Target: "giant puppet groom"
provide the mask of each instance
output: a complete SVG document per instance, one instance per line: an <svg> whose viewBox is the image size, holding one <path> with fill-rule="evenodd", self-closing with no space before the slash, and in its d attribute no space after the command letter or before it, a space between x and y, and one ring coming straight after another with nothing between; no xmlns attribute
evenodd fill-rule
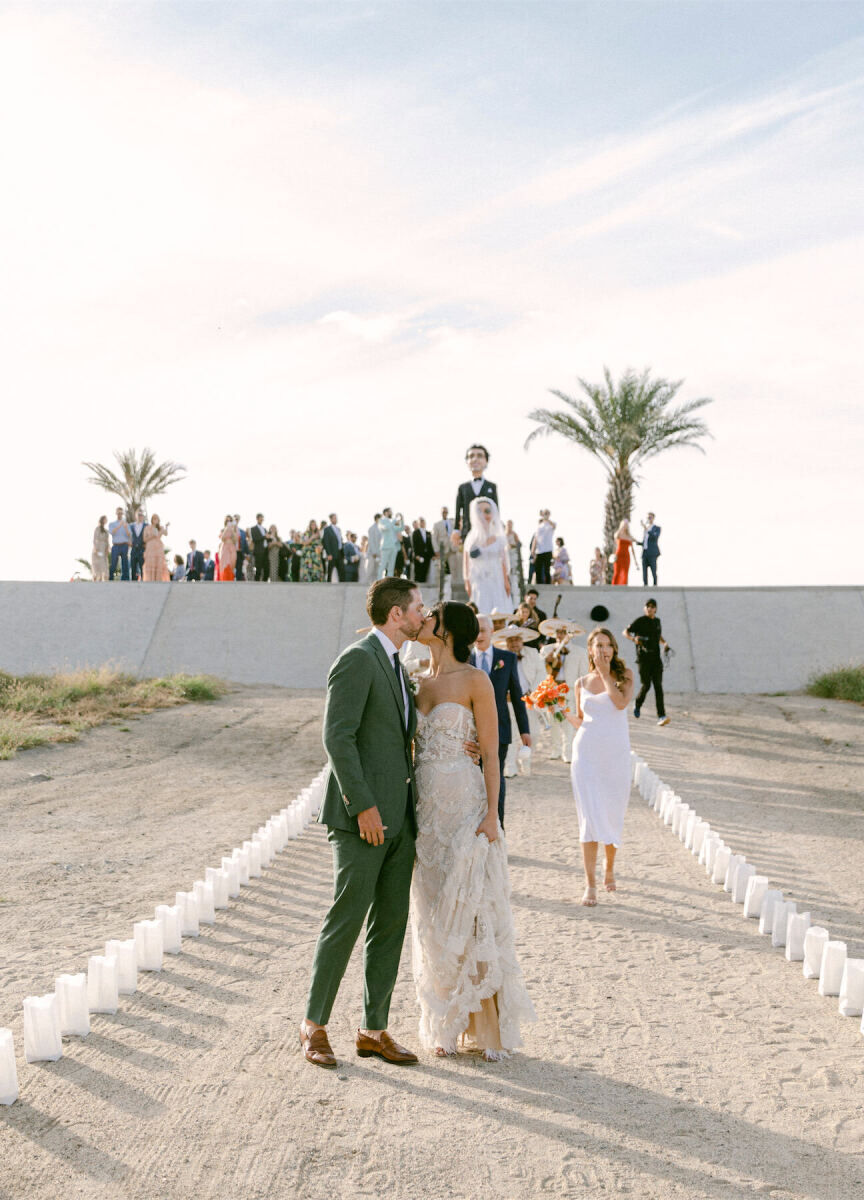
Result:
<svg viewBox="0 0 864 1200"><path fill-rule="evenodd" d="M398 1044L387 1033L390 1002L400 960L409 907L409 892L415 854L416 816L412 742L417 722L413 696L398 656L401 644L416 637L423 623L423 597L412 581L391 577L377 580L369 589L366 607L374 629L339 655L329 673L323 739L329 761L329 776L319 820L327 826L334 859L334 898L320 931L313 965L305 1019L300 1028L300 1039L306 1059L321 1068L337 1066L325 1028L352 951L365 920L363 1025L357 1030L356 1051L361 1058L374 1054L399 1065L418 1061L415 1055Z"/></svg>
<svg viewBox="0 0 864 1200"><path fill-rule="evenodd" d="M497 485L485 478L485 471L488 464L489 456L487 449L479 444L473 444L467 450L466 459L472 478L459 486L456 503L455 518L456 528L460 529L464 541L470 529L470 504L475 498L482 497L492 500L501 511L498 499Z"/></svg>

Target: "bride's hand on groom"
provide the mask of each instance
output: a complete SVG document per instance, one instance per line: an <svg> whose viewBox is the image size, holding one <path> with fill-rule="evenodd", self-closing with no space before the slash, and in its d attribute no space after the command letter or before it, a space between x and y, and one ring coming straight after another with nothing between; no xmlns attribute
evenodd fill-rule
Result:
<svg viewBox="0 0 864 1200"><path fill-rule="evenodd" d="M384 832L387 827L383 826L377 805L362 811L357 816L358 825L360 837L371 845L381 845L384 841Z"/></svg>
<svg viewBox="0 0 864 1200"><path fill-rule="evenodd" d="M489 812L477 828L475 832L478 837L481 834L485 834L490 844L496 841L498 837L498 825L497 812Z"/></svg>

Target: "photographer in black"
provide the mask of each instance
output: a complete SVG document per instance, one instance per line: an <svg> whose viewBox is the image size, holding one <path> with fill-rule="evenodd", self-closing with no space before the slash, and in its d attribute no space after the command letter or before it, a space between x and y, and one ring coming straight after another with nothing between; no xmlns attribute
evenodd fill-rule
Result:
<svg viewBox="0 0 864 1200"><path fill-rule="evenodd" d="M634 717L639 719L641 707L652 685L654 689L659 726L669 725L670 718L666 716L662 681L663 667L660 646L664 647L668 654L671 650L662 635L661 621L656 617L657 605L655 599L647 599L644 606L644 615L635 619L624 632L624 636L635 643L637 648L637 664L641 685L634 704Z"/></svg>

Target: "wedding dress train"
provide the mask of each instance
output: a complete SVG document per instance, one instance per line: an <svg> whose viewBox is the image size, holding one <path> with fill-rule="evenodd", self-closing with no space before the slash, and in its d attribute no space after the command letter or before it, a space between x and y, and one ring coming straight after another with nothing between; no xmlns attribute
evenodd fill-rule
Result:
<svg viewBox="0 0 864 1200"><path fill-rule="evenodd" d="M418 798L417 855L411 890L412 966L420 1011L421 1044L454 1052L462 1035L489 1058L506 1057L509 1051L521 1046L520 1022L536 1019L516 958L506 848L502 835L493 843L475 832L488 808L482 772L464 752L465 739L477 740L472 712L460 703L444 702L418 717L415 766Z"/></svg>

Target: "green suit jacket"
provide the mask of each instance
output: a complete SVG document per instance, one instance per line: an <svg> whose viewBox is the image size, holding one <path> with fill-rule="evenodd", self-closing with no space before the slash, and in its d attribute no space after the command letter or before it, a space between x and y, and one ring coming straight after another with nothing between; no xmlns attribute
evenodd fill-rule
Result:
<svg viewBox="0 0 864 1200"><path fill-rule="evenodd" d="M325 796L318 820L340 830L358 832L357 813L377 805L385 830L385 840L397 836L407 815L416 829L415 787L412 744L416 725L416 712L412 691L405 680L409 706L407 729L404 722L403 698L393 666L375 632L348 647L335 661L329 673L323 739L330 764Z"/></svg>

